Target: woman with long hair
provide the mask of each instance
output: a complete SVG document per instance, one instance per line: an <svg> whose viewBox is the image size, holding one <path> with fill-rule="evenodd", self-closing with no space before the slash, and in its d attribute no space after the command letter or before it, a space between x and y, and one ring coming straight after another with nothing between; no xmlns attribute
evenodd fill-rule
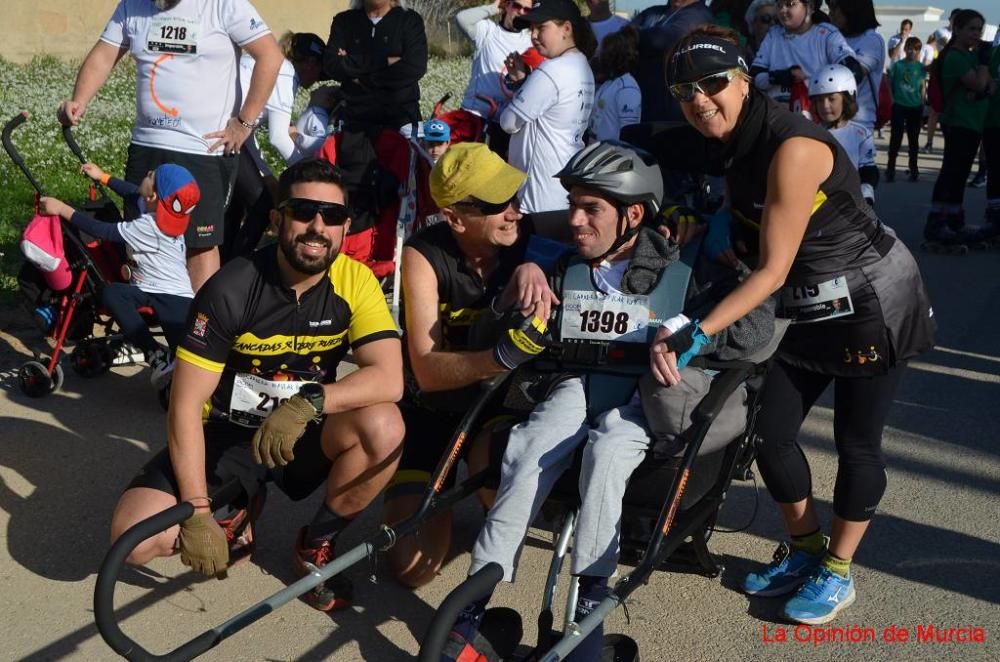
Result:
<svg viewBox="0 0 1000 662"><path fill-rule="evenodd" d="M871 131L875 130L880 84L886 65L887 50L885 40L876 30L880 25L876 18L873 0L829 0L831 22L842 32L848 44L854 52L856 60L862 68L863 77L857 81L857 93L858 111L853 120Z"/></svg>
<svg viewBox="0 0 1000 662"><path fill-rule="evenodd" d="M672 333L662 328L650 350L651 372L664 385L678 384L685 357L772 295L778 296L778 316L791 323L775 354L763 389L756 431L762 442L756 462L784 520L792 542L782 545L771 564L747 576L742 585L747 594L765 596L793 595L784 606L783 616L799 623L818 624L830 621L856 598L851 562L886 487L885 463L881 451L882 433L905 362L933 345L934 325L922 278L909 251L862 200L859 176L842 147L828 131L771 100L753 86L733 32L706 25L691 32L676 47L668 60L670 91L680 101L686 120L720 150L725 166L728 200L737 223L731 228L733 244L741 253L725 252L726 261L743 260L753 271L704 318ZM829 537L823 533L814 502L809 464L796 436L811 407L832 382L834 386L834 435L839 461L833 493L833 522Z"/></svg>
<svg viewBox="0 0 1000 662"><path fill-rule="evenodd" d="M990 44L981 40L985 22L983 16L974 9L959 10L954 17L952 35L932 66L932 79L939 82L944 105L940 121L945 140L944 156L933 191L931 208L924 230L924 237L929 242L947 245L959 245L968 243L974 238L965 229L963 202L967 180L978 153L989 103L988 97L997 89L988 68L991 51Z"/></svg>
<svg viewBox="0 0 1000 662"><path fill-rule="evenodd" d="M599 52L595 59L594 75L600 83L596 93L588 131L588 142L619 140L622 128L640 122L642 95L639 87L633 75L638 58L638 31L629 24L621 29L606 36Z"/></svg>

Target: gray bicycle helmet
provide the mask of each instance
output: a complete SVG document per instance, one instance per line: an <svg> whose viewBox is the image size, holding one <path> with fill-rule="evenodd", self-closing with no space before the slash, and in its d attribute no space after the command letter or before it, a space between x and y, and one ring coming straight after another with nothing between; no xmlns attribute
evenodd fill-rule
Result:
<svg viewBox="0 0 1000 662"><path fill-rule="evenodd" d="M586 147L571 158L565 167L557 174L563 187L569 192L574 185L597 191L617 202L619 220L616 239L606 253L590 261L596 264L629 242L639 231L641 223L629 229L625 210L630 204L642 203L646 211L644 220L652 219L659 211L664 192L662 175L653 155L626 143L617 141L602 141Z"/></svg>
<svg viewBox="0 0 1000 662"><path fill-rule="evenodd" d="M598 191L624 204L645 203L651 216L658 213L664 192L662 175L654 157L647 152L621 141L603 141L589 145L575 155L557 175L563 187L569 190L575 185Z"/></svg>

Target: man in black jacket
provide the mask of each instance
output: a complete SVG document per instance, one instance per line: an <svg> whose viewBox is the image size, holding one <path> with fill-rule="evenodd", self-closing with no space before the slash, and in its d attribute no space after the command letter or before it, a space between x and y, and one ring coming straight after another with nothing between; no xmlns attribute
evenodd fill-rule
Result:
<svg viewBox="0 0 1000 662"><path fill-rule="evenodd" d="M404 9L398 0L355 0L351 8L334 16L323 65L327 74L342 84L341 90L346 103L342 116L347 127L356 124L395 128L420 120L419 101L419 81L426 72L428 53L426 36L422 17L414 11Z"/></svg>

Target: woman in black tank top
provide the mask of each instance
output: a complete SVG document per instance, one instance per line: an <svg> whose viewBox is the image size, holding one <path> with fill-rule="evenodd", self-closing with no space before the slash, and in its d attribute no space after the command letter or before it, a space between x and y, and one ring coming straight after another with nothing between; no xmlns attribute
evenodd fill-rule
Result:
<svg viewBox="0 0 1000 662"><path fill-rule="evenodd" d="M880 450L882 431L904 362L933 345L934 326L920 274L910 253L862 199L859 177L842 148L829 133L754 92L734 32L707 25L690 32L669 55L670 91L678 99L687 121L720 150L726 172L734 245L753 270L743 283L685 335L689 344L727 328L770 296L778 296L778 314L790 323L766 382L757 430L763 441L758 458L761 473L788 527L791 540L767 567L746 576L744 591L760 596L792 595L784 609L786 619L809 624L827 623L856 598L850 563L886 487L885 464ZM839 458L831 536L823 535L812 499L809 466L795 438L808 411L831 382L835 383L834 432ZM651 348L651 370L669 384L676 376L675 359L685 353L684 342L674 338ZM735 263L737 254L727 249L720 258Z"/></svg>

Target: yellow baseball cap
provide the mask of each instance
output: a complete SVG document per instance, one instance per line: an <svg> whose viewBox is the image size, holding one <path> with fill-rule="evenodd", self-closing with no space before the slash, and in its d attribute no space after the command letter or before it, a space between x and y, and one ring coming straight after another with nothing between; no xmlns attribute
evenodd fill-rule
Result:
<svg viewBox="0 0 1000 662"><path fill-rule="evenodd" d="M526 174L510 165L483 143L463 142L452 145L438 161L430 173L430 192L438 207L446 207L472 196L484 202L496 204L505 202L513 197L526 179Z"/></svg>

